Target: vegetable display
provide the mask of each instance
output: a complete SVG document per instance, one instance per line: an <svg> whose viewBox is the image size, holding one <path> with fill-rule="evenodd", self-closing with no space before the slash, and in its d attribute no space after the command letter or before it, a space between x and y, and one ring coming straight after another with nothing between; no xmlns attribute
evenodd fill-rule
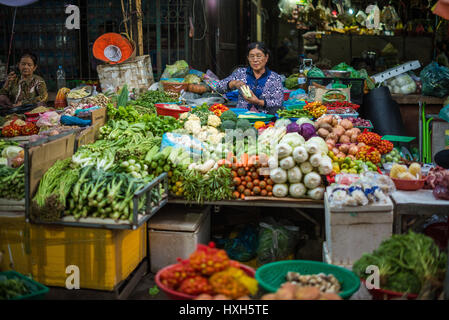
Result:
<svg viewBox="0 0 449 320"><path fill-rule="evenodd" d="M358 260L353 265L353 271L360 277L365 279L369 276L366 272L368 266L375 265L379 267L380 283L380 288L397 292L419 294L421 290L434 292L441 291L446 269L447 255L439 249L432 239L424 234L419 234L409 230L409 234L394 235L390 238L382 242L378 248L371 253L366 253Z"/></svg>
<svg viewBox="0 0 449 320"><path fill-rule="evenodd" d="M24 296L31 293L29 289L24 281L18 278L13 278L9 279L4 276L0 276L0 300L8 300L16 298L22 296Z"/></svg>
<svg viewBox="0 0 449 320"><path fill-rule="evenodd" d="M225 299L237 299L251 295L255 295L258 290L258 285L256 280L246 275L244 271L240 269L240 263L230 260L225 250L215 248L215 244L210 242L209 246L199 244L197 250L190 255L188 259L184 260L179 259L179 263L161 272L160 277L162 285L183 293L195 296L200 300L207 299L212 299L211 295L220 295Z"/></svg>
<svg viewBox="0 0 449 320"><path fill-rule="evenodd" d="M301 109L297 109L289 110L284 109L278 111L278 116L281 118L300 118L305 117L310 118L311 116L311 114L306 110Z"/></svg>
<svg viewBox="0 0 449 320"><path fill-rule="evenodd" d="M0 165L0 198L10 199L17 200L21 200L25 198L25 174L23 165L17 168L12 168L6 165Z"/></svg>
<svg viewBox="0 0 449 320"><path fill-rule="evenodd" d="M271 293L263 295L261 299L264 300L343 300L338 294L330 292L326 293L321 292L319 288L315 286L303 286L295 283L285 282L277 291L276 293Z"/></svg>
<svg viewBox="0 0 449 320"><path fill-rule="evenodd" d="M313 117L317 119L323 115L327 113L327 109L325 105L324 105L320 102L311 102L304 106L303 110L308 111Z"/></svg>

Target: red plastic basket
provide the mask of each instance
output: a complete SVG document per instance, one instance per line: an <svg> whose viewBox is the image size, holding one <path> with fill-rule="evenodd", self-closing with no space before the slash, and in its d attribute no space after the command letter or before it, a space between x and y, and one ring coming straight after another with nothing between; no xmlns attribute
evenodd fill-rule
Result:
<svg viewBox="0 0 449 320"><path fill-rule="evenodd" d="M180 110L176 110L168 108L166 106L171 104L166 104L160 103L162 104L155 104L156 110L157 110L157 114L163 116L171 116L177 119L178 119L180 114L190 111L190 108L179 106Z"/></svg>
<svg viewBox="0 0 449 320"><path fill-rule="evenodd" d="M394 182L396 187L398 190L411 191L415 191L423 188L426 180L424 177L424 179L412 180L408 180L392 178L393 182Z"/></svg>
<svg viewBox="0 0 449 320"><path fill-rule="evenodd" d="M164 271L168 269L172 268L177 264L174 264L166 267L158 271L155 277L155 281L158 287L170 298L174 300L192 300L196 298L196 296L190 295L176 291L167 287L161 283L160 276ZM240 269L241 269L249 276L254 278L255 276L255 270L250 267L246 266L247 265L240 264Z"/></svg>
<svg viewBox="0 0 449 320"><path fill-rule="evenodd" d="M401 293L383 289L367 289L370 294L372 295L374 301L375 300L391 300L397 298L401 298L404 294L405 293ZM418 296L417 294L413 294L409 293L411 294L407 294L406 298L409 300L415 300ZM365 287L366 287L364 278L363 280L362 278L361 281Z"/></svg>

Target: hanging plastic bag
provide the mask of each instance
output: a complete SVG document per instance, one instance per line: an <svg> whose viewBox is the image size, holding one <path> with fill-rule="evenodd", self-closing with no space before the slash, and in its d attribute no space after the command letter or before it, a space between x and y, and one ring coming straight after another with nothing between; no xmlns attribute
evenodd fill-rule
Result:
<svg viewBox="0 0 449 320"><path fill-rule="evenodd" d="M443 108L440 110L439 115L440 118L448 122L449 122L449 104L447 105Z"/></svg>
<svg viewBox="0 0 449 320"><path fill-rule="evenodd" d="M183 78L188 74L189 70L189 66L187 62L183 60L179 60L174 63L174 64L170 65L166 65L166 67L162 75L161 74L161 79L176 78Z"/></svg>
<svg viewBox="0 0 449 320"><path fill-rule="evenodd" d="M442 66L438 65L436 62L432 62L421 71L420 75L422 82L422 91L423 95L440 97L441 98L449 94L449 68Z"/></svg>

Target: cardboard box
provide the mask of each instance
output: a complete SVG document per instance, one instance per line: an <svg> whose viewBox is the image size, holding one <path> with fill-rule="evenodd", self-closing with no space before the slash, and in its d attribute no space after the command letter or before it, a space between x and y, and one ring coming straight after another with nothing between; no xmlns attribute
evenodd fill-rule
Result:
<svg viewBox="0 0 449 320"><path fill-rule="evenodd" d="M75 133L71 133L66 135L44 143L37 146L33 146L27 149L28 159L27 165L29 174L28 179L26 173L25 182L29 188L27 193L30 197L34 196L40 181L43 176L54 163L58 160L63 160L69 158L74 154L75 142Z"/></svg>
<svg viewBox="0 0 449 320"><path fill-rule="evenodd" d="M76 149L84 145L93 144L96 140L97 134L99 130L102 125L99 123L95 123L97 124L88 127L84 130L79 133L76 138Z"/></svg>
<svg viewBox="0 0 449 320"><path fill-rule="evenodd" d="M102 108L94 110L91 113L91 126L95 126L97 125L100 127L105 125L106 124L107 114L107 109L105 108Z"/></svg>

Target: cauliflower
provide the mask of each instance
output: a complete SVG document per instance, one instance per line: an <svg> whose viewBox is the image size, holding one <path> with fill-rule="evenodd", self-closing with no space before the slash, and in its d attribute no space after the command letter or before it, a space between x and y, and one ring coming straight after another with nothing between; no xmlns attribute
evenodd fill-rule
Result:
<svg viewBox="0 0 449 320"><path fill-rule="evenodd" d="M215 127L215 128L220 126L221 125L221 121L219 117L215 115L209 115L207 124L210 126Z"/></svg>
<svg viewBox="0 0 449 320"><path fill-rule="evenodd" d="M217 135L219 132L215 127L209 126L208 125L207 130L208 134L211 135Z"/></svg>
<svg viewBox="0 0 449 320"><path fill-rule="evenodd" d="M201 131L197 136L196 135L197 139L203 142L207 140L208 136L207 132L206 131Z"/></svg>
<svg viewBox="0 0 449 320"><path fill-rule="evenodd" d="M190 114L188 118L188 120L201 121L201 120L198 116L194 114Z"/></svg>
<svg viewBox="0 0 449 320"><path fill-rule="evenodd" d="M184 127L187 130L191 133L194 134L199 133L197 132L201 131L201 122L198 120L189 120L185 122Z"/></svg>
<svg viewBox="0 0 449 320"><path fill-rule="evenodd" d="M224 137L225 135L224 133L220 133L218 134L209 136L209 139L208 139L210 143L215 145L220 143Z"/></svg>
<svg viewBox="0 0 449 320"><path fill-rule="evenodd" d="M181 120L186 120L188 118L189 114L188 112L185 112L181 114L179 118Z"/></svg>

